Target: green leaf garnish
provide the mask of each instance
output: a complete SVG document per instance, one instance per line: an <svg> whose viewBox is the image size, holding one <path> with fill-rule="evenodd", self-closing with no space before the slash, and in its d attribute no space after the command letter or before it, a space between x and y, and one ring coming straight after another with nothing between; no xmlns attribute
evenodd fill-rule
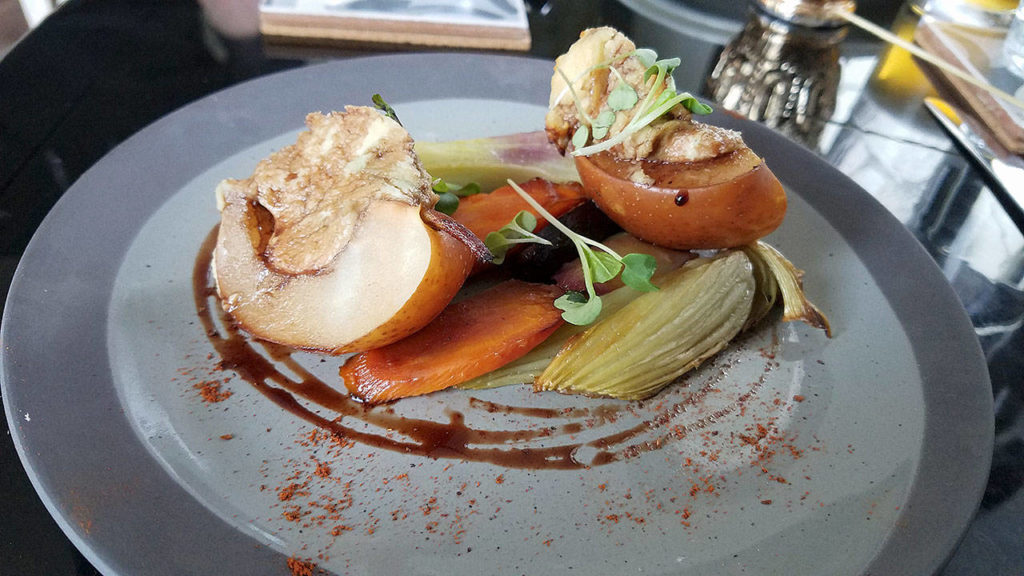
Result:
<svg viewBox="0 0 1024 576"><path fill-rule="evenodd" d="M609 281L617 276L623 270L623 265L621 261L607 252L595 251L591 250L586 253L586 259L591 271L592 276L594 283L601 283Z"/></svg>
<svg viewBox="0 0 1024 576"><path fill-rule="evenodd" d="M583 293L574 291L570 291L555 300L554 305L558 309L563 310L562 318L571 324L583 326L593 323L598 317L602 309L602 302L600 298L595 296L589 298Z"/></svg>
<svg viewBox="0 0 1024 576"><path fill-rule="evenodd" d="M438 194L439 198L433 209L452 217L458 208L459 204L459 199L455 194L448 192L443 192Z"/></svg>
<svg viewBox="0 0 1024 576"><path fill-rule="evenodd" d="M636 49L633 54L645 68L648 68L654 64L657 60L657 54L654 50L646 48Z"/></svg>
<svg viewBox="0 0 1024 576"><path fill-rule="evenodd" d="M440 194L445 193L451 193L460 198L463 198L481 193L481 188L477 183L471 182L464 185L460 185L446 181L440 178L435 178L432 183L432 190L436 193Z"/></svg>
<svg viewBox="0 0 1024 576"><path fill-rule="evenodd" d="M609 95L607 102L611 110L618 111L628 110L634 107L638 101L638 96L635 89L628 84L623 82L616 86Z"/></svg>
<svg viewBox="0 0 1024 576"><path fill-rule="evenodd" d="M458 199L481 193L480 185L472 182L461 186L453 183L447 182L440 178L436 178L432 184L432 190L439 196L439 200L435 205L435 209L450 216L454 214L460 204Z"/></svg>
<svg viewBox="0 0 1024 576"><path fill-rule="evenodd" d="M530 243L551 245L551 242L533 233L537 225L537 218L530 212L523 210L516 215L511 222L500 229L487 235L484 242L492 254L494 265L503 263L505 255L514 245Z"/></svg>
<svg viewBox="0 0 1024 576"><path fill-rule="evenodd" d="M603 141L580 148L576 148L572 153L575 157L581 155L586 156L609 149L622 142L638 131L666 113L680 103L690 111L697 114L706 114L711 112L711 108L703 104L690 94L686 92L679 94L667 89L661 92L657 98L652 98L652 92L645 98L645 102L641 104L639 110L625 127L613 136Z"/></svg>
<svg viewBox="0 0 1024 576"><path fill-rule="evenodd" d="M621 273L621 278L626 285L636 290L643 292L650 292L659 290L651 281L656 268L656 261L654 257L648 254L633 253L625 255L622 259L623 269Z"/></svg>
<svg viewBox="0 0 1024 576"><path fill-rule="evenodd" d="M371 99L377 109L382 111L389 118L390 118L400 125L402 124L393 108L385 101L381 95L375 93Z"/></svg>
<svg viewBox="0 0 1024 576"><path fill-rule="evenodd" d="M712 109L687 93L676 93L675 82L672 73L682 62L679 58L657 60L657 53L649 49L637 49L590 66L571 79L557 66L554 71L564 80L566 86L552 102L550 108L557 106L566 94L570 94L581 122L572 138L574 150L573 155L588 155L608 149L624 141L637 131L650 124L679 104L694 114L708 114ZM612 124L600 115L597 119L592 119L585 110L579 95L574 88L574 84L592 72L607 67L620 82L608 95L607 109L600 113L635 110L631 119L625 127L611 138L587 146L590 139L600 140L606 137ZM630 86L613 64L634 56L645 69L643 81L646 85L651 76L656 77L643 101L638 105L639 97L634 86Z"/></svg>
<svg viewBox="0 0 1024 576"><path fill-rule="evenodd" d="M461 198L463 198L482 193L480 185L475 182L471 182L461 186L456 186L451 191ZM452 186L449 182L450 189Z"/></svg>
<svg viewBox="0 0 1024 576"><path fill-rule="evenodd" d="M530 212L522 209L513 219L509 224L502 228L502 230L510 230L522 235L522 237L530 237L535 236L533 233L538 223L536 216ZM550 244L550 242L537 236L541 243Z"/></svg>
<svg viewBox="0 0 1024 576"><path fill-rule="evenodd" d="M550 110L559 104L564 96L568 93L572 96L577 110L589 125L590 120L583 108L577 94L573 88L574 84L587 75L599 69L609 68L619 75L612 65L633 56L637 57L645 67L652 65L657 58L657 54L651 49L637 49L598 63L591 66L581 72L574 79L569 79L561 68L555 66L555 71L564 81L566 86L562 91L549 105Z"/></svg>
<svg viewBox="0 0 1024 576"><path fill-rule="evenodd" d="M646 291L658 289L649 282L655 267L653 256L637 254L629 254L623 258L605 245L581 235L567 227L551 214L512 180L507 180L513 190L539 214L573 243L579 255L587 293L568 293L556 300L555 305L563 311L562 318L571 324L586 325L593 322L601 312L601 302L593 284L610 281L621 272L627 285ZM551 244L532 233L537 221L529 212L520 212L514 220L500 231L489 235L484 242L495 256L495 262L499 264L508 248L505 244L529 242ZM519 230L531 222L518 222L525 213L531 217L533 226L528 227L529 238ZM509 233L506 229L516 230L520 237L509 239Z"/></svg>
<svg viewBox="0 0 1024 576"><path fill-rule="evenodd" d="M686 109L695 114L702 115L710 114L713 110L711 107L703 103L691 96L690 98L684 99L681 103Z"/></svg>
<svg viewBox="0 0 1024 576"><path fill-rule="evenodd" d="M585 125L580 125L577 129L572 138L572 143L575 148L583 148L587 143L589 139L589 128Z"/></svg>
<svg viewBox="0 0 1024 576"><path fill-rule="evenodd" d="M593 128L593 135L594 139L599 139L606 136L611 126L615 121L615 113L610 110L605 110L594 119Z"/></svg>
<svg viewBox="0 0 1024 576"><path fill-rule="evenodd" d="M601 117L592 121L584 111L578 96L573 88L573 84L560 69L556 70L567 84L566 91L571 93L578 113L583 121L573 137L573 156L588 155L607 150L623 142L636 132L655 121L679 104L693 114L708 114L712 109L688 93L676 93L672 72L682 63L679 58L656 60L657 54L648 49L639 49L632 52L592 66L580 74L575 81L600 68L608 67L620 82L608 96L607 105L609 109L601 113L634 110L632 118L619 132L604 140L612 123ZM636 88L628 84L613 64L632 55L646 67L643 78L645 84L654 76L644 100L638 103ZM587 145L591 136L599 142Z"/></svg>
<svg viewBox="0 0 1024 576"><path fill-rule="evenodd" d="M681 60L678 58L674 58L668 59L659 60L650 65L645 71L643 79L645 83L651 76L657 74L662 79L667 76L670 76L675 69L681 64Z"/></svg>
<svg viewBox="0 0 1024 576"><path fill-rule="evenodd" d="M659 93L651 107L656 109L663 106L666 103L677 96L676 92L674 90L666 89Z"/></svg>

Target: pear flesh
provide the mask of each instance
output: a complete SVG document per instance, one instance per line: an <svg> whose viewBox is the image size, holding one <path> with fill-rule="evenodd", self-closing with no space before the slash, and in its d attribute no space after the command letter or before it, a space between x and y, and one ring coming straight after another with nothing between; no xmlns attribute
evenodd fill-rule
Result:
<svg viewBox="0 0 1024 576"><path fill-rule="evenodd" d="M241 327L256 337L294 347L333 353L352 352L382 346L415 332L436 316L459 290L475 259L465 243L423 221L437 199L431 188L431 180L413 151L413 140L400 125L371 108L349 107L342 113L308 115L308 129L294 143L260 162L250 179L223 181L216 190L222 217L213 259L213 271L221 304Z"/></svg>

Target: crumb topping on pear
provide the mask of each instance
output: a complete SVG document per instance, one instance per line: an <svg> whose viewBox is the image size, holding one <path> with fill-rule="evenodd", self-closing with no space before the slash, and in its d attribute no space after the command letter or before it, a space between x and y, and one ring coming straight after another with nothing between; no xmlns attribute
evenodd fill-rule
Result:
<svg viewBox="0 0 1024 576"><path fill-rule="evenodd" d="M666 89L675 90L670 75L661 82L652 74L645 78L648 67L642 62L635 45L628 37L609 26L585 30L567 52L557 58L552 78L546 129L550 140L565 152L578 128L609 110L609 99L615 89L624 83L632 88L638 101L643 102L650 96L655 99ZM629 130L629 136L611 148L610 153L624 160L650 160L666 162L694 162L718 157L746 147L738 132L696 122L684 105L676 105L665 114L639 128ZM638 105L617 111L604 136L594 138L594 143L610 139L626 130L640 111Z"/></svg>
<svg viewBox="0 0 1024 576"><path fill-rule="evenodd" d="M418 330L440 312L458 290L474 265L475 255L461 237L431 223L437 197L431 189L432 182L414 152L411 136L396 122L372 108L348 107L343 113L311 114L305 119L309 129L298 136L297 141L261 161L250 178L222 181L216 191L221 220L211 266L222 306L240 327L258 338L298 348L334 353L359 351L388 344Z"/></svg>
<svg viewBox="0 0 1024 576"><path fill-rule="evenodd" d="M580 112L573 97L575 91L581 110L591 117L597 116L610 94L610 69L591 69L594 65L618 57L624 56L636 49L635 45L629 38L609 26L584 30L577 41L555 61L555 72L552 76L548 112L544 123L550 140L564 152L567 148L573 133L580 123ZM629 77L636 78L637 73L642 81L644 67L634 59L626 59L617 67ZM637 86L638 91L647 86Z"/></svg>
<svg viewBox="0 0 1024 576"><path fill-rule="evenodd" d="M272 232L267 240L264 255L269 266L286 274L314 273L329 265L349 242L366 207L375 200L390 200L429 207L437 200L431 189L431 180L413 152L413 140L399 124L372 108L350 106L342 113L311 113L306 118L307 131L300 134L295 144L283 148L260 162L251 177L249 185L255 200L269 212L273 220Z"/></svg>

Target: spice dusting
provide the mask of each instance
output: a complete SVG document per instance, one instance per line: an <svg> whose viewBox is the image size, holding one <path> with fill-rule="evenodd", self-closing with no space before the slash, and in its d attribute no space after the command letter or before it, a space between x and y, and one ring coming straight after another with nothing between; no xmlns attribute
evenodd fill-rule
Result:
<svg viewBox="0 0 1024 576"><path fill-rule="evenodd" d="M399 538L419 554L441 549L456 556L488 554L507 559L512 548L533 550L538 558L548 558L581 531L599 532L610 545L626 546L639 533L677 536L696 544L725 516L757 518L799 507L826 506L814 497L808 455L826 448L813 436L800 438L798 421L814 417L816 391L810 386L794 391L789 380L772 377L782 361L775 332L753 334L737 348L718 356L651 401L620 403L590 399L569 407L495 401L504 396L458 391L441 415L406 414L401 403L372 408L347 401L294 351L252 342L225 323L210 322L210 340L220 353L209 358L217 367L205 374L195 368L184 391L209 403L222 402L233 394L226 386L233 377L253 386L245 401L270 402L307 426L267 426L267 435L282 448L268 453L251 482L252 491L269 506L263 519L269 531L300 545L288 564L293 576L318 573L356 574L354 542ZM582 504L564 517L553 518L544 506L564 495ZM497 545L485 537L497 527L517 538ZM613 468L632 465L627 483ZM222 445L233 450L246 444L237 442ZM549 494L548 478L559 487ZM332 560L330 550L342 551Z"/></svg>
<svg viewBox="0 0 1024 576"><path fill-rule="evenodd" d="M287 560L287 565L292 576L313 576L314 572L318 568L316 564L308 560L303 560L293 557L289 557Z"/></svg>
<svg viewBox="0 0 1024 576"><path fill-rule="evenodd" d="M222 380L206 380L195 383L193 387L198 390L200 395L204 402L211 403L218 403L228 399L233 395L232 390L222 389L223 384L227 383L230 379Z"/></svg>

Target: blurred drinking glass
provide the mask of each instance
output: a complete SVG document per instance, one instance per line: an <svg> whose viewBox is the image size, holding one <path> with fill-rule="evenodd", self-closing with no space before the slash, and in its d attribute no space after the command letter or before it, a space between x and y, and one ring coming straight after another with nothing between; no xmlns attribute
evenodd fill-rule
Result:
<svg viewBox="0 0 1024 576"><path fill-rule="evenodd" d="M985 28L1005 28L1009 26L1018 0L910 0L910 4L913 10L921 15L925 14L936 19L958 23L964 25Z"/></svg>
<svg viewBox="0 0 1024 576"><path fill-rule="evenodd" d="M1003 53L1006 65L1009 70L1018 76L1024 78L1024 0L1022 0L1014 12L1014 16L1009 28L1003 47Z"/></svg>
<svg viewBox="0 0 1024 576"><path fill-rule="evenodd" d="M835 12L844 12L853 13L856 7L856 0L755 0L755 4L769 14L781 20L794 24L811 27L832 26L839 26L845 22L836 16Z"/></svg>

